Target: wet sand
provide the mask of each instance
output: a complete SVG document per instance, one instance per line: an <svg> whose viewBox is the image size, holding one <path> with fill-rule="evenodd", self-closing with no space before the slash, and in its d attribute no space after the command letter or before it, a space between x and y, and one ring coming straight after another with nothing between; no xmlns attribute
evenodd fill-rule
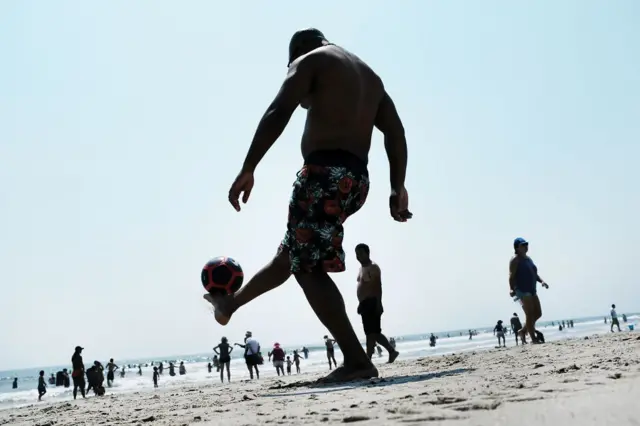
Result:
<svg viewBox="0 0 640 426"><path fill-rule="evenodd" d="M360 425L424 424L433 425L549 425L560 426L581 425L640 425L640 332L624 332L580 339L470 353L425 358L382 366L379 379L338 386L313 386L312 382L318 375L306 375L239 382L222 386L216 383L159 389L152 391L49 404L43 403L25 407L0 411L0 425L58 426L71 425L202 425L319 424L356 423Z"/></svg>

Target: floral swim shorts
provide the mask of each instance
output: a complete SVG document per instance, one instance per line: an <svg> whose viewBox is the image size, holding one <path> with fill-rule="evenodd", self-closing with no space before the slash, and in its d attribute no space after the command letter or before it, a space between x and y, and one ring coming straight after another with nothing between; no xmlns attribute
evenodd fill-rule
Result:
<svg viewBox="0 0 640 426"><path fill-rule="evenodd" d="M341 272L345 270L345 254L342 244L344 234L343 225L344 221L359 210L365 203L369 189L369 181L366 163L359 159L354 161L354 155L347 152L326 151L318 160L327 158L327 153L332 153L334 161L312 161L311 155L297 175L289 205L289 214L286 233L279 250L288 250L292 273L317 271L334 272ZM340 165L340 162L357 166ZM345 158L350 161L338 161ZM325 165L331 163L339 165Z"/></svg>

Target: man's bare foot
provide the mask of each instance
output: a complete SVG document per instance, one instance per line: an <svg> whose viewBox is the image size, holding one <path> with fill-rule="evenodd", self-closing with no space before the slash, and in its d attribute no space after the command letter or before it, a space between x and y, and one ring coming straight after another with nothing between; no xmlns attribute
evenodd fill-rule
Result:
<svg viewBox="0 0 640 426"><path fill-rule="evenodd" d="M349 367L344 365L337 368L327 376L318 380L317 384L343 383L358 380L364 380L378 377L378 371L371 363L357 368L353 367Z"/></svg>
<svg viewBox="0 0 640 426"><path fill-rule="evenodd" d="M399 352L397 351L393 351L395 352L391 352L389 355L388 363L393 363L399 355Z"/></svg>
<svg viewBox="0 0 640 426"><path fill-rule="evenodd" d="M213 306L214 316L217 322L222 325L226 325L229 321L234 310L232 307L233 303L233 296L229 295L226 295L218 297L213 297L211 294L207 293L202 296L206 300Z"/></svg>

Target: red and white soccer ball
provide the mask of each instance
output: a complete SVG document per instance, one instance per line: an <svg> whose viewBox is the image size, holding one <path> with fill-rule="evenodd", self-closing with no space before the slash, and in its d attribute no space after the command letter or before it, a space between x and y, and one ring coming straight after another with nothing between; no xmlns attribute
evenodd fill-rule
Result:
<svg viewBox="0 0 640 426"><path fill-rule="evenodd" d="M218 257L209 261L204 267L201 274L201 279L203 287L212 295L232 294L239 290L243 283L244 275L241 266L234 259L227 257Z"/></svg>

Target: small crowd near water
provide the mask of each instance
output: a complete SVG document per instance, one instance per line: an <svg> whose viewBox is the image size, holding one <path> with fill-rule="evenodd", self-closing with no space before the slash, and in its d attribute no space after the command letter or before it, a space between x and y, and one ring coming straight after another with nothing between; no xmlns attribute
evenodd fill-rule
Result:
<svg viewBox="0 0 640 426"><path fill-rule="evenodd" d="M143 364L118 366L112 358L105 365L95 360L90 367L85 369L82 353L84 348L77 346L72 357L71 375L67 367L45 378L45 371L40 371L38 381L39 402L46 393L47 386L64 387L68 389L73 381L73 395L75 400L79 392L84 399L91 390L97 396L105 395L105 370L107 388L112 387L117 374L123 380L129 369L139 376L143 376L143 368L153 368L152 381L156 389L166 369L169 376L186 375L187 371L183 361L153 361ZM222 337L220 343L213 348L214 355L207 365L207 373L220 373L220 380L224 383L225 371L228 383L231 379L231 354L237 346L243 350L243 357L251 379L259 379L261 366L265 364L260 343L253 337L252 332L246 331L243 343L235 343L231 345L226 337ZM271 362L278 376L291 375L292 373L301 374L301 361L309 357L309 349L305 347L287 351L277 341L267 353L268 362ZM515 344L527 344L526 337L522 332L523 327L517 313L513 313L509 327L505 326L502 320L497 321L492 333L498 338L498 347L506 347L506 334L515 335ZM324 342L329 370L337 367L335 356L336 341L325 334ZM616 305L612 304L609 316L604 317L604 323L611 325L611 332L622 331L616 310ZM551 327L557 326L559 331L574 327L574 320L551 321ZM429 346L436 347L439 337L432 333L429 337ZM468 330L469 341L479 334L477 330ZM378 357L383 357L383 351L380 345L375 346ZM392 348L396 348L396 339L390 336L389 341ZM536 330L538 340L544 341L544 336L540 331ZM620 316L623 323L629 322L625 313ZM13 388L18 389L18 377L13 380ZM452 334L448 333L442 337L450 338ZM458 332L461 337L464 332Z"/></svg>

